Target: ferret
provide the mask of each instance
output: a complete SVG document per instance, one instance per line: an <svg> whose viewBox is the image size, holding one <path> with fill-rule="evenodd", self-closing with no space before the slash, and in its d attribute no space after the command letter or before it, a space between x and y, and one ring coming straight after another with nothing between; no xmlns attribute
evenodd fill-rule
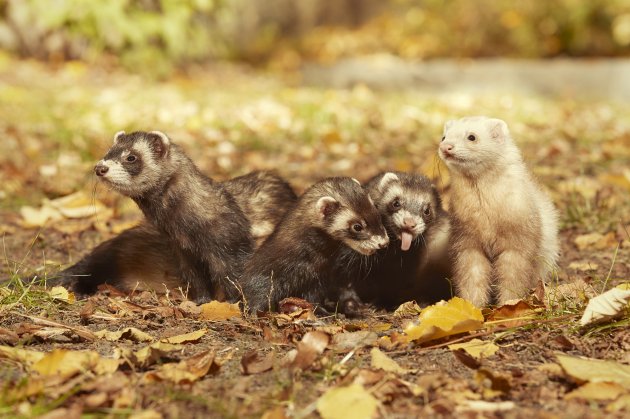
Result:
<svg viewBox="0 0 630 419"><path fill-rule="evenodd" d="M450 261L447 248L450 231L450 221L447 212L443 209L440 196L437 190L428 178L422 175L399 172L387 172L375 176L367 182L366 187L378 210L391 243L387 248L380 250L365 263L350 255L340 258L341 263L337 271L340 276L349 276L350 290L354 289L360 301L370 303L381 308L392 309L404 302L414 300L420 302L431 303L450 297ZM354 297L352 291L344 290L340 296L341 307L346 311L347 300Z"/></svg>
<svg viewBox="0 0 630 419"><path fill-rule="evenodd" d="M446 122L438 153L449 169L451 180L451 205L452 231L450 248L454 259L453 281L458 295L480 307L496 302L501 305L510 300L525 297L530 290L554 268L558 256L557 213L550 199L539 187L526 167L520 152L511 137L506 123L499 119L483 117L469 117Z"/></svg>
<svg viewBox="0 0 630 419"><path fill-rule="evenodd" d="M240 282L246 306L252 314L262 311L277 310L279 301L287 297L299 297L316 304L323 304L330 283L335 280L332 275L336 257L346 248L364 255L370 255L387 245L389 241L378 212L365 190L355 179L343 177L332 177L316 183L306 190L292 209L285 215L272 234L255 253L247 263Z"/></svg>
<svg viewBox="0 0 630 419"><path fill-rule="evenodd" d="M149 222L143 221L140 225L127 230L115 237L100 244L77 263L61 272L48 283L52 285L64 285L80 296L93 294L100 284L108 283L122 290L147 289L161 291L180 287L185 290L187 285L179 278L177 252L172 241ZM250 223L250 232L256 248L269 236L288 208L296 202L297 196L289 184L274 172L253 172L220 183L233 197Z"/></svg>
<svg viewBox="0 0 630 419"><path fill-rule="evenodd" d="M233 197L224 186L203 175L179 146L171 142L168 136L159 131L126 133L122 131L115 135L112 147L94 169L99 179L118 192L134 200L150 223L157 229L168 242L177 260L177 272L189 293L189 297L197 302L225 298L232 299L237 291L233 284L241 274L244 261L253 252L253 240L250 230L250 223Z"/></svg>

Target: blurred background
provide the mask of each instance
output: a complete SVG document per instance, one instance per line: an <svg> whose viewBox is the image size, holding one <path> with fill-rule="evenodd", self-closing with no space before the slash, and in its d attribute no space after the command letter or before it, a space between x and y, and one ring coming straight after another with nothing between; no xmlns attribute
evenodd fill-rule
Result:
<svg viewBox="0 0 630 419"><path fill-rule="evenodd" d="M448 184L448 175L439 164L435 151L444 121L465 115L486 114L505 119L531 166L563 208L563 226L615 232L630 185L630 0L448 0L104 0L0 0L0 187L0 210L21 227L47 225L52 216L39 213L40 218L25 222L24 207L39 211L47 201L81 191L115 209L115 218L134 207L95 184L91 168L104 155L116 130L162 130L185 147L203 170L220 180L256 169L276 169L299 189L326 175L351 175L363 180L382 170L416 170L433 177L442 188Z"/></svg>

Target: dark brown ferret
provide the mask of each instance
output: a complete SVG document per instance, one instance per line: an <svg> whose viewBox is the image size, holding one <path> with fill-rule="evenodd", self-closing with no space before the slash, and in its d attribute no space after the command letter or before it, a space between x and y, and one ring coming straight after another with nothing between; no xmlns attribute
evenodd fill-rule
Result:
<svg viewBox="0 0 630 419"><path fill-rule="evenodd" d="M315 184L305 191L293 208L285 216L272 234L262 245L248 262L240 282L247 307L251 313L277 309L279 301L287 297L299 297L316 304L322 304L333 279L332 275L336 259L343 250L349 248L358 253L369 255L386 246L388 239L377 211L367 193L355 179L342 177L326 179Z"/></svg>
<svg viewBox="0 0 630 419"><path fill-rule="evenodd" d="M177 288L186 290L187 286L180 278L178 270L177 250L171 240L150 223L144 220L139 226L126 230L119 235L100 244L76 264L59 273L49 284L62 284L81 296L95 293L99 285L106 283L125 291L150 289L160 291ZM225 181L221 183L234 198L250 223L250 232L257 248L269 236L286 211L294 204L297 198L289 184L273 172L253 172L248 174Z"/></svg>

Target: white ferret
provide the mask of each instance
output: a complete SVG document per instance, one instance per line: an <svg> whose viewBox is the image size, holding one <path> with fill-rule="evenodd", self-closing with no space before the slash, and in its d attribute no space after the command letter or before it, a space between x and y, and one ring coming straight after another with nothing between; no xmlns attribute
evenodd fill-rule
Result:
<svg viewBox="0 0 630 419"><path fill-rule="evenodd" d="M481 307L495 301L502 304L511 299L521 298L553 269L558 256L557 213L550 199L537 184L528 170L517 147L514 143L504 121L485 117L469 117L446 122L438 156L447 164L451 178L452 251L454 263L453 280L458 295Z"/></svg>

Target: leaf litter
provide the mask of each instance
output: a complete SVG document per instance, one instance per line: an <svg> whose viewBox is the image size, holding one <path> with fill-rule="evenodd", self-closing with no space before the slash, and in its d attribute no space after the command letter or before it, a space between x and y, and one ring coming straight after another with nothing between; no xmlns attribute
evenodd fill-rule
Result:
<svg viewBox="0 0 630 419"><path fill-rule="evenodd" d="M289 88L274 80L263 83L230 68L221 83L204 80L190 88L190 81L147 86L141 99L137 94L137 81L116 73L83 85L71 99L57 93L81 81L58 80L45 69L38 78L23 79L25 64L18 62L10 75L15 90L29 93L19 115L0 102L0 110L16 117L10 124L1 120L6 140L30 145L11 153L11 167L18 163L26 170L3 172L8 157L0 155L1 204L9 203L0 220L9 271L34 272L42 279L52 266L73 262L97 243L137 223L138 213L126 201L99 187L94 193L83 177L110 143L111 133L123 127L166 126L204 170L222 179L256 169L279 169L300 191L323 173L349 175L364 179L383 169L406 168L434 176L439 187L448 187L448 175L433 157L442 121L456 116L480 112L499 115L511 121L526 157L562 212L562 259L555 279L524 301L480 312L459 301L426 308L409 301L394 314L368 310L363 319L350 321L341 316L319 317L302 301L287 301L284 313L261 319L243 318L239 307L224 303L198 306L183 299L175 289L164 295L137 292L128 296L106 285L99 294L81 302L59 289L44 294L36 285L18 292L0 288L0 362L2 394L0 415L45 411L63 416L107 413L141 417L226 416L258 416L351 415L392 417L487 414L527 417L547 412L560 417L623 415L630 411L630 402L625 381L606 375L611 368L619 373L630 363L627 315L622 309L583 330L577 323L590 300L630 278L628 220L629 113L626 105L509 96L503 97L429 96L412 92L399 93L375 92L364 86L345 90ZM43 103L62 116L68 108L75 110L70 130L86 137L65 142L55 134L43 142L30 110ZM87 155L69 167L43 158L60 146L62 155ZM599 372L599 377L585 376L557 356L558 351L587 363L583 369ZM99 331L122 332L130 334L111 340L98 337ZM170 102L174 113L165 115L157 104ZM50 132L68 132L65 125ZM29 172L31 160L39 170ZM38 173L50 176L44 183Z"/></svg>

